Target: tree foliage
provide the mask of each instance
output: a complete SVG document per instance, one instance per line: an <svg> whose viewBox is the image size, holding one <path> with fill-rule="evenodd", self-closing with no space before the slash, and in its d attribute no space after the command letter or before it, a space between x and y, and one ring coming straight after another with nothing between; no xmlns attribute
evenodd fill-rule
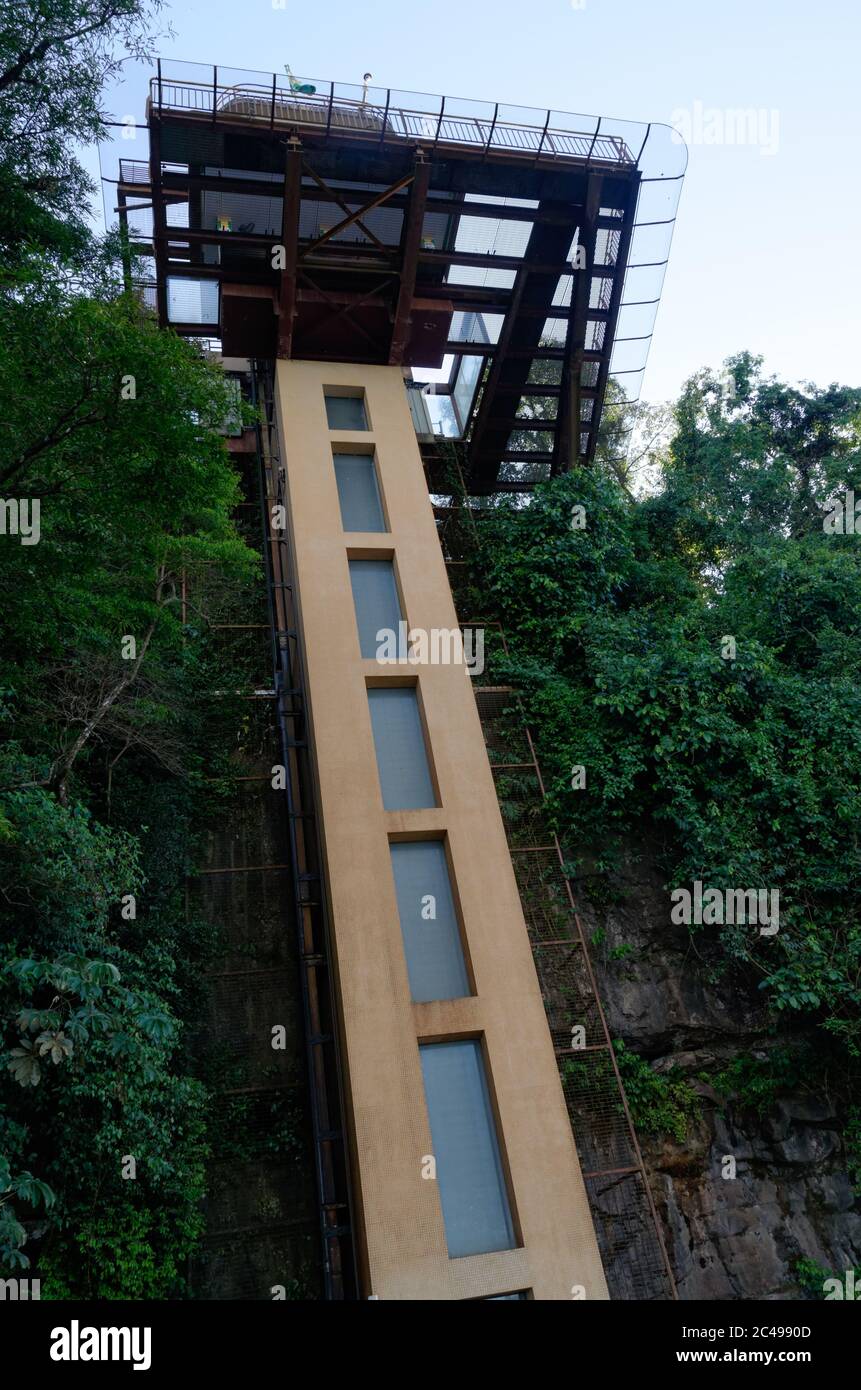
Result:
<svg viewBox="0 0 861 1390"><path fill-rule="evenodd" d="M129 54L141 55L147 47L161 0L5 0L0 23L0 197L4 206L0 230L0 283L13 284L43 272L48 257L54 271L86 268L92 252L86 217L94 186L74 153L75 143L92 144L104 138L107 116L102 107L102 90Z"/></svg>
<svg viewBox="0 0 861 1390"><path fill-rule="evenodd" d="M5 489L41 502L41 534L37 545L6 534L0 547L3 700L0 706L0 1012L4 1045L0 1101L18 1148L6 1157L6 1264L22 1266L33 1247L46 1296L169 1297L180 1286L187 1256L200 1230L206 1147L206 1093L183 1055L182 1019L190 1017L188 981L213 948L212 937L187 919L182 888L200 827L229 747L204 744L200 702L236 679L217 652L213 626L227 595L252 581L257 563L232 526L238 484L216 427L232 405L221 376L193 347L158 329L119 285L110 282L99 296L76 296L35 285L0 302L0 392L6 408L0 462ZM26 1185L22 1172L44 1185L50 1205ZM134 1181L121 1174L124 1155L138 1163ZM135 917L124 919L121 903L137 901Z"/></svg>
<svg viewBox="0 0 861 1390"><path fill-rule="evenodd" d="M860 390L788 386L764 375L760 361L744 353L728 364L735 391L727 393L723 379L705 371L689 382L676 408L676 427L659 491L636 502L606 468L581 469L541 487L528 508L498 507L480 516L480 548L475 583L504 625L513 653L513 674L525 689L551 785L552 809L573 861L609 863L620 846L644 835L656 844L672 888L698 880L720 889L777 888L780 894L780 933L768 940L747 924L699 929L715 933L724 964L759 982L776 1014L813 1016L853 1055L861 1046L861 940L858 826L861 809L861 755L856 734L861 716L861 536L830 534L822 525L835 498L861 485ZM571 769L586 768L586 788L573 791ZM585 530L572 527L573 507L585 508Z"/></svg>
<svg viewBox="0 0 861 1390"><path fill-rule="evenodd" d="M231 718L207 724L201 715L237 683L237 672L220 648L214 627L229 602L242 600L254 584L258 562L233 527L239 485L218 428L236 406L220 372L193 346L164 331L122 285L112 237L98 243L86 229L86 201L92 190L72 151L75 140L95 140L105 131L101 87L127 54L141 52L156 5L134 0L13 0L0 30L0 187L5 209L0 242L0 495L39 511L38 531L25 540L8 519L0 539L0 1265L37 1272L44 1297L169 1297L178 1294L202 1221L209 1100L188 1053L186 1028L200 1014L199 977L215 949L214 930L187 913L184 886L231 753Z"/></svg>

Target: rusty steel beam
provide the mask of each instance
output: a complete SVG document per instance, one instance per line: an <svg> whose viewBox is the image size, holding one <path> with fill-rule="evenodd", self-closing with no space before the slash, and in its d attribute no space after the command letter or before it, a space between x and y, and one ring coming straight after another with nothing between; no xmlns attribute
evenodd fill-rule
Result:
<svg viewBox="0 0 861 1390"><path fill-rule="evenodd" d="M578 231L578 245L585 249L586 269L574 270L572 303L567 330L558 416L559 423L554 445L551 475L570 469L579 458L581 380L587 318L590 314L589 305L591 284L597 241L597 219L601 204L602 175L591 172L588 181L584 211Z"/></svg>
<svg viewBox="0 0 861 1390"><path fill-rule="evenodd" d="M385 203L391 196L407 186L413 181L414 174L410 173L388 188L360 208L343 219L324 234L311 243L303 252L302 259L304 259L335 236L361 220L364 215Z"/></svg>
<svg viewBox="0 0 861 1390"><path fill-rule="evenodd" d="M377 284L360 296L351 298L347 303L338 300L335 296L318 285L304 269L300 274L302 280L308 284L313 292L332 309L332 313L303 333L303 349L318 332L339 318L343 317L350 320L352 327L370 343L375 352L379 350L379 346L362 324L351 318L355 310L376 297L388 288L388 280Z"/></svg>
<svg viewBox="0 0 861 1390"><path fill-rule="evenodd" d="M156 274L156 291L158 316L160 325L165 328L168 322L167 285L168 262L165 240L163 234L167 231L166 212L162 188L161 155L161 126L159 120L151 120L150 133L150 184L152 191L153 215L153 246Z"/></svg>
<svg viewBox="0 0 861 1390"><path fill-rule="evenodd" d="M388 361L390 365L402 365L410 333L411 317L418 265L418 257L428 191L431 165L420 148L416 154L415 168L403 236L401 267L401 281L395 315Z"/></svg>
<svg viewBox="0 0 861 1390"><path fill-rule="evenodd" d="M286 157L281 240L284 257L278 300L277 356L282 359L291 357L296 301L297 263L299 231L299 215L301 196L302 151L299 141L294 138L289 142Z"/></svg>
<svg viewBox="0 0 861 1390"><path fill-rule="evenodd" d="M483 391L481 403L474 423L470 445L471 452L477 456L485 432L493 412L495 393L507 355L530 267L526 255L522 264L518 271L512 293L511 303L503 325L499 340L493 347L492 365Z"/></svg>
<svg viewBox="0 0 861 1390"><path fill-rule="evenodd" d="M456 192L438 190L428 196L427 211L454 217L465 215L481 219L525 222L552 225L568 221L567 215L556 212L542 212L535 208L524 208L497 203L480 202L465 204ZM165 189L178 190L195 189L248 194L270 197L278 187L277 181L261 178L241 178L220 174L181 173L165 171L163 178ZM357 188L351 196L350 188L333 190L308 166L304 172L313 177L319 188L318 201L339 204L346 213L350 210L344 206L344 197L365 195L366 190ZM408 196L391 195L390 206L405 211L408 207ZM129 191L149 188L149 184L135 184L125 181ZM618 229L618 220L603 218L600 224ZM309 189L306 196L313 196Z"/></svg>
<svg viewBox="0 0 861 1390"><path fill-rule="evenodd" d="M353 217L353 213L348 205L337 191L330 189L323 179L306 163L303 171L312 178L327 201L335 202L349 218ZM364 235L382 251L387 254L390 249L365 225L360 216L355 216L355 223L360 228Z"/></svg>
<svg viewBox="0 0 861 1390"><path fill-rule="evenodd" d="M590 434L586 456L590 460L594 458L603 410L609 375L610 357L615 337L625 280L625 274L632 238L637 202L637 189L635 185L628 198L623 221L617 258L618 271L612 286L610 304L607 314L607 329L605 335L606 351L600 364L596 384L596 405L590 425Z"/></svg>

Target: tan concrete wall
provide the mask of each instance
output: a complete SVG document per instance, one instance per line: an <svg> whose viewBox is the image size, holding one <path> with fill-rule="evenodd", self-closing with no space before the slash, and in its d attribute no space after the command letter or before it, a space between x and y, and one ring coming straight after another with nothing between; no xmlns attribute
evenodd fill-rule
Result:
<svg viewBox="0 0 861 1390"><path fill-rule="evenodd" d="M404 680L404 668L360 659L347 554L394 556L405 618L410 628L453 628L457 621L399 369L281 361L277 368L277 399L291 511L290 522L319 789L323 844L338 983L361 1229L358 1234L365 1295L399 1300L475 1298L529 1287L537 1300L570 1300L573 1285L583 1285L589 1298L608 1297L470 681L462 666L414 666L440 804L436 810L383 811L365 681ZM421 1176L422 1157L432 1153L417 1040L480 1036L484 1043L520 1249L452 1260L448 1258L437 1184ZM422 1004L411 1002L390 859L389 837L445 831L476 992L473 998ZM332 443L374 445L389 530L388 534L343 533L332 456ZM364 387L371 432L329 432L324 403L324 385Z"/></svg>

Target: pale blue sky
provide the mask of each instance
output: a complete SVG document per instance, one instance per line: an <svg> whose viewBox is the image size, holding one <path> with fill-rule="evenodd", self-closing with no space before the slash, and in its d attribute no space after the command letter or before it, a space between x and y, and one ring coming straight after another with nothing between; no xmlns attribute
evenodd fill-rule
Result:
<svg viewBox="0 0 861 1390"><path fill-rule="evenodd" d="M162 56L270 72L289 64L295 73L356 83L370 69L375 85L667 123L699 105L703 133L718 130L710 113L748 107L762 112L762 141L772 154L753 144L693 143L672 251L642 395L654 401L675 395L687 374L745 347L764 355L768 368L788 378L859 383L861 304L861 94L861 9L856 0L726 0L704 5L701 0L570 0L439 0L424 5L395 0L245 0L240 4L176 0L166 13L176 33L159 45ZM137 101L114 113L142 116L145 92L140 86Z"/></svg>

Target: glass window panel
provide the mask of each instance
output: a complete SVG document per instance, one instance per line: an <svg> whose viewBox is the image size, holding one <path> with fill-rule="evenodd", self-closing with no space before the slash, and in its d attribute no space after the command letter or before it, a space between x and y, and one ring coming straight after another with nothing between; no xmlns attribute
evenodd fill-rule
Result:
<svg viewBox="0 0 861 1390"><path fill-rule="evenodd" d="M453 1258L515 1248L515 1237L480 1045L472 1040L419 1046L427 1105L449 1256Z"/></svg>
<svg viewBox="0 0 861 1390"><path fill-rule="evenodd" d="M470 992L444 847L441 841L394 842L390 847L400 920L412 999L417 1002L464 997Z"/></svg>
<svg viewBox="0 0 861 1390"><path fill-rule="evenodd" d="M465 426L470 414L478 385L485 365L483 356L462 356L456 383L453 390L453 395L458 415L461 422Z"/></svg>
<svg viewBox="0 0 861 1390"><path fill-rule="evenodd" d="M457 311L453 314L451 327L449 331L449 341L468 343L478 342L489 344L498 342L504 318L503 314Z"/></svg>
<svg viewBox="0 0 861 1390"><path fill-rule="evenodd" d="M368 426L363 397L343 396L325 393L325 399L329 430L367 430Z"/></svg>
<svg viewBox="0 0 861 1390"><path fill-rule="evenodd" d="M361 654L363 658L372 659L376 657L381 639L376 635L383 629L390 629L397 639L402 615L395 580L393 566L391 560L349 560L349 569L357 621Z"/></svg>
<svg viewBox="0 0 861 1390"><path fill-rule="evenodd" d="M506 289L512 288L517 274L514 270L499 270L480 266L458 265L452 265L446 275L446 281L453 284L481 286L490 288L495 287Z"/></svg>
<svg viewBox="0 0 861 1390"><path fill-rule="evenodd" d="M431 780L416 692L413 687L383 687L368 690L368 696L384 809L389 810L434 807L436 802Z"/></svg>
<svg viewBox="0 0 861 1390"><path fill-rule="evenodd" d="M218 282L214 280L199 280L177 277L167 277L167 313L169 321L199 324L217 323L219 319L219 295Z"/></svg>
<svg viewBox="0 0 861 1390"><path fill-rule="evenodd" d="M342 523L345 531L382 532L386 530L374 461L372 455L336 453L333 457L340 504Z"/></svg>
<svg viewBox="0 0 861 1390"><path fill-rule="evenodd" d="M451 396L429 394L424 398L435 436L461 438L461 430Z"/></svg>

